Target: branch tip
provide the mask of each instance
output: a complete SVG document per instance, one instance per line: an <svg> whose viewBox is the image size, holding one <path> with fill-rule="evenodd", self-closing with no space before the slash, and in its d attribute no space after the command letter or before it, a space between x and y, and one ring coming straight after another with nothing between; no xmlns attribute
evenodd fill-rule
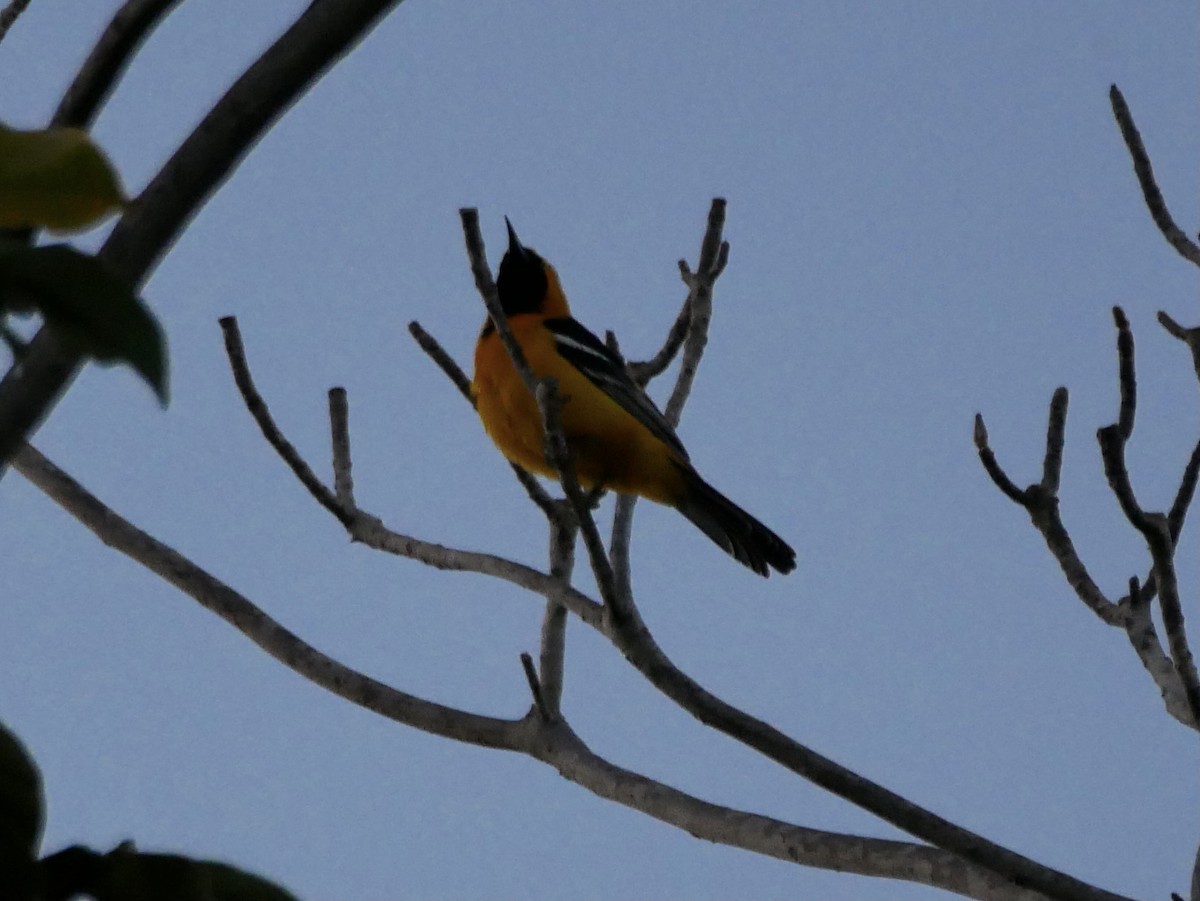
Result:
<svg viewBox="0 0 1200 901"><path fill-rule="evenodd" d="M1156 182L1150 159L1129 108L1121 92L1115 84L1110 87L1109 96L1115 119L1132 160L1138 182L1143 194L1144 201L1155 223L1165 238L1180 255L1196 265L1200 265L1200 247L1189 238L1176 224L1167 207L1163 196Z"/></svg>
<svg viewBox="0 0 1200 901"><path fill-rule="evenodd" d="M988 449L988 434L982 414L977 412L974 418L973 440L977 449L982 451Z"/></svg>
<svg viewBox="0 0 1200 901"><path fill-rule="evenodd" d="M531 655L523 651L520 655L520 659L539 717L545 722L552 722L553 719L545 702L540 680L534 667Z"/></svg>

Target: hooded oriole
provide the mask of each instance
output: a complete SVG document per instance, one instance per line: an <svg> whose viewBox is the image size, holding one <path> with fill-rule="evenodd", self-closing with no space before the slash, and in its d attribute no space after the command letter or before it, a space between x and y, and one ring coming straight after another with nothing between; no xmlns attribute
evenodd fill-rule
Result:
<svg viewBox="0 0 1200 901"><path fill-rule="evenodd" d="M629 377L619 356L572 317L555 269L532 250L522 246L507 218L509 244L496 280L500 302L510 327L536 377L555 377L563 401L561 421L579 483L588 488L596 486L637 495L676 508L733 557L763 577L769 574L768 566L786 574L795 567L795 552L780 537L709 485L696 471L674 430L644 391ZM472 392L485 430L508 459L539 475L557 477L554 468L544 458L541 417L535 399L522 382L489 317L477 341Z"/></svg>

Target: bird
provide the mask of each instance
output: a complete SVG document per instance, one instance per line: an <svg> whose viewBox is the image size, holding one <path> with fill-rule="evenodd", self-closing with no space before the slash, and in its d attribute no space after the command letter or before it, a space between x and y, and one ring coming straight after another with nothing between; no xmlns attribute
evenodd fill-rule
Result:
<svg viewBox="0 0 1200 901"><path fill-rule="evenodd" d="M674 428L627 371L621 357L573 317L556 270L532 248L523 246L507 216L508 246L497 273L496 288L509 327L536 378L554 377L562 403L561 426L578 482L585 488L600 488L640 496L676 509L722 549L757 574L787 573L795 569L795 551L777 534L711 486L696 470ZM557 472L544 453L542 420L537 402L516 370L489 315L476 342L471 393L486 433L509 461L539 475L557 479Z"/></svg>

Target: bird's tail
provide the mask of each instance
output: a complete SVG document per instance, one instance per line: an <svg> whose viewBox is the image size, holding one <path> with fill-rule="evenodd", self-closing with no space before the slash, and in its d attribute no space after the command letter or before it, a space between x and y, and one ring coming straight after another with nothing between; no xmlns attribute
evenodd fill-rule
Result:
<svg viewBox="0 0 1200 901"><path fill-rule="evenodd" d="M686 488L685 497L674 506L718 545L737 560L760 575L769 576L769 567L786 574L795 568L795 552L782 538L708 484L689 465L678 465L684 477Z"/></svg>

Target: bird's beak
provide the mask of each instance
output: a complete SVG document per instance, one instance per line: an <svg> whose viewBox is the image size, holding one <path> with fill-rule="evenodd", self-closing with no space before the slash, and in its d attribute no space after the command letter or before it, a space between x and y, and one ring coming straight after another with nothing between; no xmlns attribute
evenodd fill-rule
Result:
<svg viewBox="0 0 1200 901"><path fill-rule="evenodd" d="M526 254L526 250L522 245L519 240L512 225L507 216L505 216L505 220L509 239L508 252L523 258Z"/></svg>

